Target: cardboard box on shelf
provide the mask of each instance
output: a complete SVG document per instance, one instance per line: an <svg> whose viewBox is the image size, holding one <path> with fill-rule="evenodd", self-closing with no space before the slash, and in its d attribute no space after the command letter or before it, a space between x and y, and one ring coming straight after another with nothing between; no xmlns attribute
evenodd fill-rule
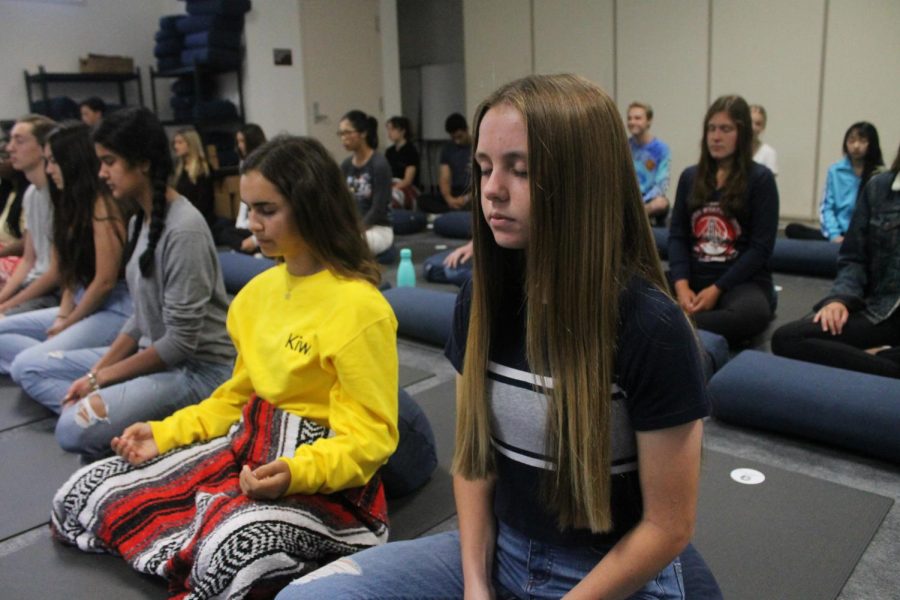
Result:
<svg viewBox="0 0 900 600"><path fill-rule="evenodd" d="M134 63L133 58L124 56L117 56L93 54L88 54L88 56L79 59L79 71L82 73L130 73L134 71Z"/></svg>

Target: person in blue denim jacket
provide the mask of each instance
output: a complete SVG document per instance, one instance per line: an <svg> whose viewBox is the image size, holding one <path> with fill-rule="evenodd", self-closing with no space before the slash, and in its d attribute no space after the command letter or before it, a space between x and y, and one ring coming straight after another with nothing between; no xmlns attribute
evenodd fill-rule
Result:
<svg viewBox="0 0 900 600"><path fill-rule="evenodd" d="M815 315L785 325L776 331L772 340L772 349L775 354L801 360L900 379L900 258L900 148L898 154L890 171L872 177L861 194L840 251L837 277L829 294L814 307Z"/></svg>

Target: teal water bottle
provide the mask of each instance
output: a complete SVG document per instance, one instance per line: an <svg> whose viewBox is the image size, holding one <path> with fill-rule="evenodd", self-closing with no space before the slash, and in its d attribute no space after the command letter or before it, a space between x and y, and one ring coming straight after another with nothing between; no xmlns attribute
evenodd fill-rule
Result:
<svg viewBox="0 0 900 600"><path fill-rule="evenodd" d="M412 260L412 256L411 249L407 248L402 248L400 254L400 263L397 272L397 287L415 287L416 281L415 269Z"/></svg>

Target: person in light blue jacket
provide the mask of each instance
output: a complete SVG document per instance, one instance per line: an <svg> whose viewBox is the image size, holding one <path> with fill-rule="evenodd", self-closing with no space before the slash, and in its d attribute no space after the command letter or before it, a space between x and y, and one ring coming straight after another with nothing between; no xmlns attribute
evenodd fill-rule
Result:
<svg viewBox="0 0 900 600"><path fill-rule="evenodd" d="M794 223L789 224L785 231L786 237L798 239L827 240L841 244L848 229L858 195L872 176L884 165L877 129L870 123L862 121L852 124L845 133L842 149L844 154L843 158L829 167L826 180L825 189L820 209L820 230Z"/></svg>

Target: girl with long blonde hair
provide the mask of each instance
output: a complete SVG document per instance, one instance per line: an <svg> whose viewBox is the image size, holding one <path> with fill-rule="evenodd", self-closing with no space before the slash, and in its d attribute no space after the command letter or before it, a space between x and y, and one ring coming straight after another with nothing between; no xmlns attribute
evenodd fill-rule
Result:
<svg viewBox="0 0 900 600"><path fill-rule="evenodd" d="M201 212L209 225L215 221L215 201L211 168L206 157L199 134L193 128L185 128L177 131L173 137L172 144L175 160L173 180L173 186L177 192L186 198Z"/></svg>
<svg viewBox="0 0 900 600"><path fill-rule="evenodd" d="M699 354L690 324L668 294L641 199L625 133L615 103L596 85L573 75L531 76L503 86L482 103L475 114L473 175L474 277L460 292L447 356L457 369L457 431L453 471L460 531L394 544L348 558L289 585L279 598L349 597L362 589L373 597L523 597L684 598L678 556L692 536L698 487L702 423L707 411Z"/></svg>

